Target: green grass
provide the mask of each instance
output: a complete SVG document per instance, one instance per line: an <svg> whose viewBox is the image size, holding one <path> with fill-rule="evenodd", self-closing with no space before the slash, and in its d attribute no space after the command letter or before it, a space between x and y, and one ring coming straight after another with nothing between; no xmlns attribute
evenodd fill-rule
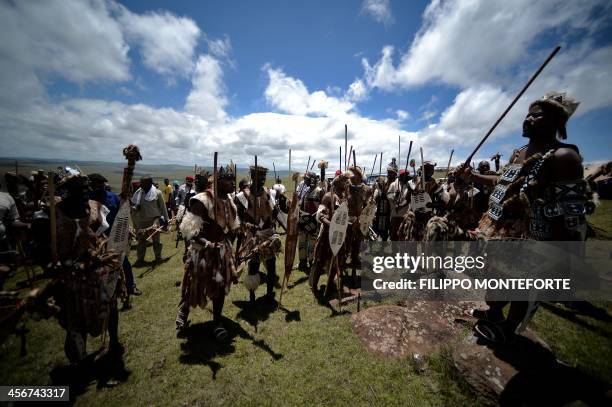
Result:
<svg viewBox="0 0 612 407"><path fill-rule="evenodd" d="M309 290L303 273L296 271L283 298L283 309L278 311L262 308L254 314L240 308L249 295L242 284L232 287L224 309L228 330L233 337L228 345L219 347L210 337L210 303L206 310L192 310L190 317L195 334L189 339L176 338L174 323L180 290L175 283L181 278L182 268L180 256L170 240L171 235L164 235L164 256L174 255L169 261L137 281L145 295L133 298L133 309L120 313L120 337L126 348L125 365L130 374L126 382L114 387L97 390L94 383L77 400L78 405L218 405L251 405L255 403L266 405L473 405L476 398L449 372L450 366L446 359L436 358L428 374L420 373L409 360L388 360L366 353L351 328L348 314L334 316L330 309L315 302ZM53 368L67 364L63 351L64 334L55 319L36 322L28 321L28 356L19 357L19 339L11 336L0 348L0 382L4 385L51 384L49 373ZM101 339L90 339L88 345L91 352L99 348ZM135 269L136 277L147 269ZM266 288L260 287L257 294L262 295ZM281 269L281 262L277 261L278 273ZM159 369L153 368L155 364L164 366Z"/></svg>
<svg viewBox="0 0 612 407"><path fill-rule="evenodd" d="M97 389L94 382L75 400L78 405L306 405L473 405L480 402L455 370L446 351L428 357L428 368L424 370L409 360L389 360L367 353L350 327L350 314L334 315L330 309L315 302L309 290L303 273L295 271L283 300L283 309L277 311L260 307L256 313L243 309L242 303L249 296L242 284L233 287L226 301L224 313L231 340L222 347L212 340L209 322L212 318L209 304L206 310L191 310L192 333L191 338L177 338L174 325L180 289L176 284L182 276L181 249L175 250L170 234L162 236L165 256L172 256L170 260L143 277L137 278L147 269L134 269L138 286L144 291L144 296L132 298L133 308L120 314L120 337L126 348L124 359L126 369L130 372L127 381L113 387ZM598 303L600 314L574 312L560 305L541 306L530 326L551 346L557 357L596 379L612 384L612 303ZM68 364L63 351L64 332L55 319L36 321L29 319L26 325L30 331L27 337L28 355L19 357L19 337L12 336L0 345L0 383L4 385L43 385L51 383L50 371ZM590 221L610 234L612 230L612 201L604 201ZM91 353L100 348L100 338L88 339ZM15 281L23 279L25 274L21 271L4 288L10 290ZM277 260L277 270L280 276L283 261ZM285 183L292 191L293 183L284 178ZM356 312L355 306L348 306L348 312ZM260 287L257 294L262 295L266 288ZM154 256L149 248L148 259Z"/></svg>

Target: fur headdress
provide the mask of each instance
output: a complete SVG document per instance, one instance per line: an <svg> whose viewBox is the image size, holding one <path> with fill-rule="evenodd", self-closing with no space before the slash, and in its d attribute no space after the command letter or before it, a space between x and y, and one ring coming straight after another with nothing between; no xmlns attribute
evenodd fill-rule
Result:
<svg viewBox="0 0 612 407"><path fill-rule="evenodd" d="M573 98L567 96L566 92L556 92L548 92L546 95L535 101L530 106L530 108L535 105L545 105L553 108L558 115L560 120L558 131L559 139L566 139L567 135L565 125L570 117L571 117L576 110L580 102L575 101Z"/></svg>

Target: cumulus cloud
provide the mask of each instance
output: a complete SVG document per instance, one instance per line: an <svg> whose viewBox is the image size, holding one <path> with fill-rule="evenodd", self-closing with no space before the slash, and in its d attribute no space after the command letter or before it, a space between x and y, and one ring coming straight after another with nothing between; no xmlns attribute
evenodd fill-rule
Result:
<svg viewBox="0 0 612 407"><path fill-rule="evenodd" d="M197 25L192 19L185 17L178 17L168 12L151 12L141 15L133 13L123 6L116 5L118 12L118 19L126 36L127 40L139 49L145 65L157 73L164 75L171 75L178 74L186 77L193 69L194 50L201 32Z"/></svg>
<svg viewBox="0 0 612 407"><path fill-rule="evenodd" d="M186 100L185 110L211 123L223 123L228 116L224 110L228 102L225 93L225 86L223 80L223 73L220 62L215 58L209 55L203 55L199 57L192 78L192 88Z"/></svg>
<svg viewBox="0 0 612 407"><path fill-rule="evenodd" d="M364 0L362 4L362 13L370 15L373 18L378 22L386 25L391 25L394 21L390 6L390 0Z"/></svg>
<svg viewBox="0 0 612 407"><path fill-rule="evenodd" d="M480 84L484 82L499 82L519 63L528 63L529 56L534 54L533 42L542 34L548 33L563 41L563 36L595 29L602 23L597 17L593 17L594 11L601 7L610 8L609 2L595 1L587 3L556 0L541 2L533 2L529 0L520 0L509 2L501 0L481 1L450 0L446 1L432 1L425 11L423 17L423 24L406 53L400 56L399 64L394 65L391 59L394 50L391 46L383 48L383 55L372 67L367 63L366 75L371 86L389 90L396 86L408 87L422 85L430 81L438 81L446 84L464 87Z"/></svg>
<svg viewBox="0 0 612 407"><path fill-rule="evenodd" d="M60 78L80 84L89 81L124 81L130 79L128 52L129 48L123 37L120 24L111 16L106 1L63 1L25 2L0 2L0 24L3 34L0 43L0 82L3 88L0 104L5 105L13 103L27 104L45 97L45 91L39 75L47 75Z"/></svg>
<svg viewBox="0 0 612 407"><path fill-rule="evenodd" d="M354 108L354 104L349 101L329 96L323 91L318 91L310 92L302 81L286 75L281 69L266 66L265 69L269 77L269 82L265 92L266 101L274 108L287 113L299 115L330 116L342 116Z"/></svg>

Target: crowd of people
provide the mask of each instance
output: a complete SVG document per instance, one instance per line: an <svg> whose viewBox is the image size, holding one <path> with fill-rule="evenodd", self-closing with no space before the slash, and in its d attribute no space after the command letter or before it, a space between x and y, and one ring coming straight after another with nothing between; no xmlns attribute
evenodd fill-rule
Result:
<svg viewBox="0 0 612 407"><path fill-rule="evenodd" d="M8 193L0 193L1 283L18 254L41 266L51 281L32 301L32 311L56 316L66 332L66 356L75 364L84 358L87 334L97 336L106 330L109 334L111 352L122 352L118 334L117 300L143 294L136 286L128 255L129 249L110 250L104 245L122 231L117 219L124 205L128 210L136 246L136 267L144 265L148 243L152 243L155 265L165 261L159 234L173 227L184 242L184 269L175 327L180 331L187 329L190 309L212 302L215 336L220 342L227 336L222 317L224 301L232 286L241 280L254 307L257 303L256 292L261 282L261 264L265 269L265 294L261 301L275 303L279 278L276 271L276 260L282 248L281 229L286 229L293 199L278 176L271 187L266 187L268 170L259 164L249 167L249 178L241 179L236 190L236 168L231 164L185 177L183 185L165 178L160 188L149 175L132 184L133 165L125 170L121 194L111 191L104 176L65 168L50 175L38 171L27 177L15 173L6 175ZM354 161L328 179L325 172L330 163L320 161L320 174L310 171L292 176L296 184L298 269L309 274L310 289L315 297L323 302L342 289L336 285L338 273L346 274L352 284L358 287L359 253L362 240L416 241L486 239L585 240L587 227L585 215L594 210L578 147L561 141L567 137L565 126L578 104L564 94L551 93L531 103L522 131L529 143L515 150L504 168L500 168L500 154L494 156L495 171L486 160L476 166L461 164L438 180L434 176L437 163L431 160L413 161L401 170L394 158L386 168L387 174L368 184L364 171ZM490 302L487 310L473 310L476 332L488 341L509 343L517 328L534 310L527 303L513 302L507 318L502 311L506 303ZM333 214L344 202L348 207L348 226L341 250L334 256L328 235ZM319 279L325 274L327 282L319 289Z"/></svg>

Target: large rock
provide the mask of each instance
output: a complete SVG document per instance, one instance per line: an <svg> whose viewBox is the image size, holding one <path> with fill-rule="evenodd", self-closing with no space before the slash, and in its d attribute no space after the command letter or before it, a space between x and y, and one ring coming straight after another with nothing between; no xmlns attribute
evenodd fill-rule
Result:
<svg viewBox="0 0 612 407"><path fill-rule="evenodd" d="M444 345L457 340L458 334L465 330L463 326L456 323L455 319L461 317L465 309L474 307L474 303L451 303L420 301L405 303L405 306L387 305L368 308L352 316L351 320L356 333L366 348L370 351L386 357L401 358L408 356L423 355L438 351Z"/></svg>

